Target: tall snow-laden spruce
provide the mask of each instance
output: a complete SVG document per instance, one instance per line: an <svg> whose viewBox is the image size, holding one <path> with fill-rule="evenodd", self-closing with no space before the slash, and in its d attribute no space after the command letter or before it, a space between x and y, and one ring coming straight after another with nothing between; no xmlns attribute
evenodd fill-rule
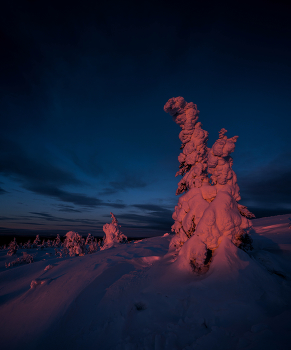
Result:
<svg viewBox="0 0 291 350"><path fill-rule="evenodd" d="M170 243L170 249L177 249L179 253L177 263L184 267L191 267L197 272L207 270L212 253L218 246L224 236L230 238L234 244L246 250L246 242L251 242L247 232L252 225L248 219L254 216L246 207L237 203L241 199L236 175L232 168L233 160L230 155L234 150L238 135L228 139L226 135L227 130L223 129L219 132L219 138L211 148L207 148L208 132L202 129L202 124L198 122L199 112L196 104L186 102L182 96L169 99L164 108L165 112L169 113L177 124L183 129L178 136L182 142L181 152L178 158L180 165L176 176L181 175L183 176L178 185L177 195L184 193L180 198L173 214L174 223L171 230L176 233Z"/></svg>

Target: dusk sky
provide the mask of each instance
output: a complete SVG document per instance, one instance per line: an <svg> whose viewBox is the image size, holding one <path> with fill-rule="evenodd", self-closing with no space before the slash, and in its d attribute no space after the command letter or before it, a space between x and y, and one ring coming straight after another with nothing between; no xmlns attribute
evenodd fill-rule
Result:
<svg viewBox="0 0 291 350"><path fill-rule="evenodd" d="M70 230L102 236L102 225L111 221L110 211L117 217L124 233L130 236L156 235L169 232L173 223L171 216L178 199L175 195L179 177L175 178L179 163L177 159L180 152L179 127L162 108L170 97L183 96L187 102L194 102L198 107L203 128L209 132L208 148L214 143L221 128L228 129L227 137L239 135L233 157L242 199L240 203L247 206L257 217L291 213L291 115L290 83L291 79L291 43L290 8L277 1L256 2L164 2L88 1L84 0L77 5L66 1L10 1L1 4L0 21L1 62L0 99L1 126L0 132L0 233L6 234L65 233Z"/></svg>

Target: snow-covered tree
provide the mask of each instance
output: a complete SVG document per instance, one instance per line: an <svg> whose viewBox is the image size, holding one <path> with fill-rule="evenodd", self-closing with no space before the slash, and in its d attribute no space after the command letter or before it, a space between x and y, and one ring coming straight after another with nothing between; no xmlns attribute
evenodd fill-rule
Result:
<svg viewBox="0 0 291 350"><path fill-rule="evenodd" d="M174 224L171 229L176 233L170 243L170 249L179 249L178 263L183 266L190 266L197 271L206 270L213 250L217 248L223 236L229 237L235 245L241 247L251 225L248 219L254 216L246 207L236 203L241 199L236 175L232 168L233 160L230 155L234 150L238 136L227 139L225 128L220 131L218 140L214 144L211 149L207 147L208 133L202 129L202 125L198 120L199 112L195 104L186 102L181 96L169 100L164 107L165 111L169 113L177 124L182 128L179 137L182 142L182 152L179 156L180 169L176 175L184 175L179 183L176 195L185 192L180 198L173 214Z"/></svg>
<svg viewBox="0 0 291 350"><path fill-rule="evenodd" d="M202 129L202 124L198 122L199 112L196 104L186 102L183 97L177 97L169 100L164 107L164 110L171 115L176 123L180 126L182 130L179 135L179 137L182 143L181 147L182 151L178 158L180 163L179 170L175 176L184 175L178 184L176 195L186 192L180 199L173 215L175 222L171 229L177 234L170 244L180 248L193 234L197 224L208 204L203 199L201 190L197 190L198 188L209 183L209 179L207 173L207 155L208 151L207 146L208 132Z"/></svg>
<svg viewBox="0 0 291 350"><path fill-rule="evenodd" d="M65 236L66 236L63 246L65 252L72 256L78 255L81 256L85 254L85 242L81 235L73 231L69 231Z"/></svg>
<svg viewBox="0 0 291 350"><path fill-rule="evenodd" d="M120 230L121 225L119 225L117 220L113 213L110 213L112 218L112 221L109 225L108 223L103 226L103 230L105 234L104 238L103 239L103 244L101 248L101 250L107 249L113 246L118 243L125 243L127 242L127 238Z"/></svg>
<svg viewBox="0 0 291 350"><path fill-rule="evenodd" d="M36 235L36 237L33 243L33 245L35 248L39 246L41 243L39 236L40 235Z"/></svg>
<svg viewBox="0 0 291 350"><path fill-rule="evenodd" d="M31 249L31 242L29 239L27 242L23 244L23 249Z"/></svg>
<svg viewBox="0 0 291 350"><path fill-rule="evenodd" d="M7 255L11 256L15 254L16 254L16 253L18 249L18 244L17 246L16 238L14 238L14 240L9 243Z"/></svg>
<svg viewBox="0 0 291 350"><path fill-rule="evenodd" d="M53 246L58 248L59 247L62 245L61 238L60 240L60 236L58 233L57 236L55 240L53 242Z"/></svg>
<svg viewBox="0 0 291 350"><path fill-rule="evenodd" d="M86 248L87 253L90 254L96 252L99 248L98 242L96 238L94 240L94 237L89 233L87 237L85 242Z"/></svg>

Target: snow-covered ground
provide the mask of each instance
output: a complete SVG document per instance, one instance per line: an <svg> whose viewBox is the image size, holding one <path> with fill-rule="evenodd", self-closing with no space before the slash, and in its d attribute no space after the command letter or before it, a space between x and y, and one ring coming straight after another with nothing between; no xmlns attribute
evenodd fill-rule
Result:
<svg viewBox="0 0 291 350"><path fill-rule="evenodd" d="M255 249L250 254L238 249L226 237L215 252L209 271L201 277L180 269L173 263L175 256L167 251L172 235L168 235L132 242L84 256L61 258L56 257L52 248L29 250L34 256L35 263L5 268L5 263L15 260L15 256L7 256L7 251L0 251L0 346L2 350L12 349L99 349L171 349L185 350L246 349L289 349L291 342L291 244L290 215L252 220L254 227L252 234ZM22 251L18 250L17 254L21 257Z"/></svg>

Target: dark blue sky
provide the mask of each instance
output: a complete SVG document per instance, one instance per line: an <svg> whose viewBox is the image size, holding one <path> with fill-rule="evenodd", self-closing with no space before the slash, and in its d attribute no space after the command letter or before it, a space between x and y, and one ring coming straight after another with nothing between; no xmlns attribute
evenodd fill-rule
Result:
<svg viewBox="0 0 291 350"><path fill-rule="evenodd" d="M180 129L162 109L169 98L179 96L197 104L203 128L210 133L209 148L217 138L221 127L227 128L229 137L239 135L233 158L242 197L241 204L247 205L257 216L291 213L290 81L291 75L290 8L275 1L244 3L224 2L177 2L171 1L139 2L109 1L101 4L97 1L83 1L77 5L66 1L11 1L2 6L0 15L1 71L0 181L0 233L66 232L72 230L82 233L101 234L103 224L110 221L110 210L115 214L127 235L153 235L169 232L172 221L171 216L178 199L175 194L179 178L175 178L180 144L178 137Z"/></svg>

